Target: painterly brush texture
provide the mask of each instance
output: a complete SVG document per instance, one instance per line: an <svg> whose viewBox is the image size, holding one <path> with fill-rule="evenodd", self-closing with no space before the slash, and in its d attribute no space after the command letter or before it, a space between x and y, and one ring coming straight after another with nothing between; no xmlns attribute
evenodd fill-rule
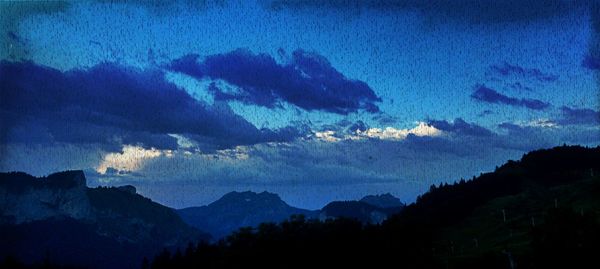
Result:
<svg viewBox="0 0 600 269"><path fill-rule="evenodd" d="M96 268L177 267L307 267L321 260L326 267L371 267L389 263L397 253L397 266L412 268L541 268L584 264L597 246L598 204L595 198L600 128L600 0L339 0L65 1L0 1L0 222L2 239L0 262L6 267L79 266ZM498 211L504 215L502 224L497 221Z"/></svg>

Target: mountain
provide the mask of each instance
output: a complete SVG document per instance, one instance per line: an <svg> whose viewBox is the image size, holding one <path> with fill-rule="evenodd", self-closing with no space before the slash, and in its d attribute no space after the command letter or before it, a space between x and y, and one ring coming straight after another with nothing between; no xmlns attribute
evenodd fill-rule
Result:
<svg viewBox="0 0 600 269"><path fill-rule="evenodd" d="M280 222L287 219L293 215L303 215L308 218L331 219L343 217L359 220L364 223L380 224L391 215L399 212L404 205L399 199L389 194L367 196L358 201L334 201L319 210L313 211L292 207L287 204L276 194L266 192L258 193L247 191L245 192L231 192L226 194L218 200L206 206L185 208L177 211L184 221L190 225L204 231L208 231L216 238L221 238L242 227L255 227L264 222Z"/></svg>
<svg viewBox="0 0 600 269"><path fill-rule="evenodd" d="M258 267L263 268L305 268L313 266L343 268L384 268L394 263L406 268L600 268L600 261L597 257L600 245L600 147L561 146L552 149L535 151L524 155L519 161L510 161L493 171L465 180L433 186L413 203L378 226L366 226L357 221L341 218L320 222L294 218L275 225L260 225L257 230L241 229L228 238L225 244L205 245L190 251L186 255L171 257L168 253L155 261L156 268L169 268L176 264L181 268L194 268L199 265L214 268ZM369 207L356 201L331 203L330 208L344 210L351 207L368 212Z"/></svg>
<svg viewBox="0 0 600 269"><path fill-rule="evenodd" d="M370 195L366 196L359 200L361 202L374 206L381 208L388 208L403 207L406 205L405 204L401 202L399 198L395 197L389 193L385 193L387 194L374 195Z"/></svg>
<svg viewBox="0 0 600 269"><path fill-rule="evenodd" d="M209 240L209 236L185 224L173 210L152 201L138 194L133 186L88 188L83 171L66 171L39 178L20 172L0 173L0 239L0 253L33 263L48 259L59 264L75 265L96 268L122 268L137 267L144 256L151 257L163 248L182 246L191 241Z"/></svg>
<svg viewBox="0 0 600 269"><path fill-rule="evenodd" d="M231 192L226 194L218 200L206 206L196 207L191 207L178 210L177 212L186 223L203 231L207 231L216 239L221 238L240 228L249 226L254 227L263 222L279 222L288 218L293 215L303 215L307 217L316 217L317 212L297 208L290 206L286 203L276 194L265 192L258 193L247 191L245 192Z"/></svg>
<svg viewBox="0 0 600 269"><path fill-rule="evenodd" d="M320 210L319 219L323 220L335 218L345 218L354 219L366 224L380 224L390 216L399 212L402 210L403 206L391 207L382 207L371 204L381 202L374 196L370 196L376 198L367 198L372 203L364 202L365 197L359 201L335 201L328 204Z"/></svg>

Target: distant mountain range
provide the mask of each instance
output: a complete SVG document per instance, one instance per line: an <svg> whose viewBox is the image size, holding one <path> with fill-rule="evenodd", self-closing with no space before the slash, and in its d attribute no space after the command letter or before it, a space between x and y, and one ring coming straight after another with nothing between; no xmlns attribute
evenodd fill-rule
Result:
<svg viewBox="0 0 600 269"><path fill-rule="evenodd" d="M204 231L208 232L216 239L221 238L242 227L255 227L262 223L269 222L277 223L287 219L294 215L302 215L309 219L326 219L342 217L356 219L364 223L378 224L385 220L389 215L399 212L404 205L400 200L390 194L366 196L359 201L332 202L319 210L307 210L293 207L284 202L277 194L266 192L258 193L248 191L244 192L231 192L214 202L205 206L184 208L177 211L183 220L190 225Z"/></svg>
<svg viewBox="0 0 600 269"><path fill-rule="evenodd" d="M143 256L152 257L159 251L166 247L185 246L189 241L209 240L210 236L186 225L172 209L161 205L139 195L133 186L88 188L83 171L68 171L53 174L43 178L37 178L24 173L0 173L0 239L0 253L28 262L38 262L49 259L51 262L95 268L139 268Z"/></svg>
<svg viewBox="0 0 600 269"><path fill-rule="evenodd" d="M296 215L302 215L309 219L353 218L365 223L380 223L390 215L399 211L404 205L396 198L389 194L365 197L359 201L332 202L320 210L307 210L293 207L284 202L276 193L231 192L209 205L176 210L160 205L136 193L135 187L131 186L87 188L83 171L66 171L39 178L20 172L0 173L0 239L0 252L24 261L39 262L50 257L51 261L60 264L76 265L94 268L120 268L137 267L143 257L152 257L162 249L182 247L191 242L220 239L243 227L255 227L264 222L278 223Z"/></svg>

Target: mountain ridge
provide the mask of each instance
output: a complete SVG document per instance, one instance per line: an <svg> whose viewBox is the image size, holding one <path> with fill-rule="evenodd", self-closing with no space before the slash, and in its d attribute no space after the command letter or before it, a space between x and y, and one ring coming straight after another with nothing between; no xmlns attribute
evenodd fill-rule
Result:
<svg viewBox="0 0 600 269"><path fill-rule="evenodd" d="M356 219L364 223L377 224L381 223L391 215L401 211L404 205L400 200L390 194L374 195L368 195L357 201L332 201L319 210L310 210L293 207L282 200L278 194L265 191L259 193L251 191L233 191L225 194L220 198L204 206L189 207L176 210L186 223L199 229L210 232L216 238L220 238L242 227L256 227L263 222L272 222L277 223L285 220L294 215L303 215L308 219L318 219L322 220L340 218Z"/></svg>
<svg viewBox="0 0 600 269"><path fill-rule="evenodd" d="M280 198L278 194L268 192L264 191L259 193L248 191L239 192L233 191L224 195L215 201L205 206L191 207L176 210L185 222L194 227L209 232L217 239L227 235L241 227L251 226L252 227L264 222L279 222L288 218L292 215L304 215L308 217L315 217L317 212L290 206Z"/></svg>
<svg viewBox="0 0 600 269"><path fill-rule="evenodd" d="M0 238L8 238L0 243L0 252L12 255L26 261L32 262L44 260L44 253L53 253L58 263L63 264L91 267L114 268L138 267L143 256L151 256L165 247L183 246L191 240L196 241L208 240L210 236L185 224L173 210L138 194L133 186L87 188L84 171L73 170L51 174L45 177L36 177L20 172L0 173L0 216ZM96 252L89 253L88 258L62 254L78 252L78 249L89 249L89 244L95 245ZM131 257L117 253L127 250ZM75 235L86 240L76 240Z"/></svg>

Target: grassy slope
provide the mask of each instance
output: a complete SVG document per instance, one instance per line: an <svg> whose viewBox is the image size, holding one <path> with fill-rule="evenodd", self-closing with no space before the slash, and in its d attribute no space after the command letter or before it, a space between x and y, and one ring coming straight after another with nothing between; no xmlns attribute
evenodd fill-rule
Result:
<svg viewBox="0 0 600 269"><path fill-rule="evenodd" d="M532 186L527 190L518 194L494 199L476 208L469 216L459 223L443 229L436 244L436 256L445 259L464 259L481 256L490 253L501 253L505 250L515 255L526 254L531 248L532 231L534 222L537 227L543 224L544 218L548 211L555 207L555 199L558 207L570 208L584 214L592 212L598 217L600 210L600 177L596 176L591 178L566 185L545 189ZM506 222L503 221L503 209L506 214Z"/></svg>

